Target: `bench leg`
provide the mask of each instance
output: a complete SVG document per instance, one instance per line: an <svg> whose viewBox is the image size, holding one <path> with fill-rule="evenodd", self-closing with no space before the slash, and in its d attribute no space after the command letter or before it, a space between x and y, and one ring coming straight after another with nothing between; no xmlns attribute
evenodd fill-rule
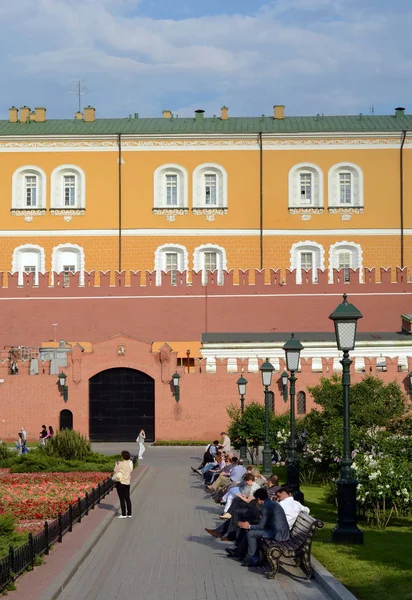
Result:
<svg viewBox="0 0 412 600"><path fill-rule="evenodd" d="M266 555L267 560L271 569L271 570L266 573L266 577L269 579L273 579L275 578L279 568L279 563L281 555L281 551L275 547L270 547L267 552Z"/></svg>
<svg viewBox="0 0 412 600"><path fill-rule="evenodd" d="M301 559L302 568L305 573L306 574L308 579L312 578L311 554L311 544L306 544L308 545L305 545Z"/></svg>

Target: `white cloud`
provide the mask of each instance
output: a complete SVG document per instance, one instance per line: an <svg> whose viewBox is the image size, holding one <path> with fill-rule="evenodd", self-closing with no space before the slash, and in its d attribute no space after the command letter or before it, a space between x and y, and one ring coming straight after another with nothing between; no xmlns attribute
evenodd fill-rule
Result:
<svg viewBox="0 0 412 600"><path fill-rule="evenodd" d="M0 64L3 76L8 83L0 88L0 108L4 114L10 104L47 104L50 116L70 116L74 102L67 92L69 78L84 78L90 91L87 101L95 105L101 116L117 116L138 110L144 116L152 116L165 107L181 106L184 112L198 105L216 113L224 102L232 107L231 114L269 114L273 103L283 101L289 114L333 113L366 110L370 103L391 104L406 103L412 95L412 85L406 76L409 72L408 32L412 23L412 6L401 0L404 10L384 15L380 0L369 4L370 0L275 0L248 14L200 16L186 19L156 19L145 16L143 0L20 0L20 3L0 3L0 16L3 34L0 42Z"/></svg>

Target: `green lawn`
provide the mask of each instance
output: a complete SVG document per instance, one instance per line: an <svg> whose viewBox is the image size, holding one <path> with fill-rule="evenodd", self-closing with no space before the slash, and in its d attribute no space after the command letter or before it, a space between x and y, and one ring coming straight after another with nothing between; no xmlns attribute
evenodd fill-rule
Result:
<svg viewBox="0 0 412 600"><path fill-rule="evenodd" d="M331 532L336 523L336 508L324 501L325 488L313 486L304 486L302 490L305 496L305 502L309 507L313 516L325 522L324 528L316 533L313 545L313 554L328 570L360 599L365 600L392 600L399 597L403 600L412 600L412 518L393 520L387 530L378 530L369 528L363 523L358 523L364 532L364 546L338 545L331 543Z"/></svg>

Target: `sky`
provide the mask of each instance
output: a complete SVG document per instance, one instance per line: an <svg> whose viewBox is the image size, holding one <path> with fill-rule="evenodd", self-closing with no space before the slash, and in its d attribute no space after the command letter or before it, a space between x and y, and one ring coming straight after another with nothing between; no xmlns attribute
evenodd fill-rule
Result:
<svg viewBox="0 0 412 600"><path fill-rule="evenodd" d="M205 109L207 117L220 113L221 106L227 105L231 116L273 115L273 104L286 104L286 115L369 114L373 105L375 114L391 114L396 106L403 106L412 113L412 53L410 42L412 27L412 0L172 0L20 0L12 2L0 0L0 65L2 77L0 88L0 119L7 119L9 106L46 106L48 118L72 118L77 109L76 80L80 80L85 94L81 96L81 104L95 106L97 118L124 117L137 112L142 117L160 117L162 110L170 110L177 116L191 116L196 109Z"/></svg>

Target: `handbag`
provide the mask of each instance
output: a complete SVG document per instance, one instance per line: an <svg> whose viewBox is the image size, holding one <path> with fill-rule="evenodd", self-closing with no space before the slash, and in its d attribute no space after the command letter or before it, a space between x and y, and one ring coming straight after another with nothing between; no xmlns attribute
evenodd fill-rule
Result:
<svg viewBox="0 0 412 600"><path fill-rule="evenodd" d="M113 482L120 482L121 480L121 473L119 472L115 473L114 473L111 478Z"/></svg>

